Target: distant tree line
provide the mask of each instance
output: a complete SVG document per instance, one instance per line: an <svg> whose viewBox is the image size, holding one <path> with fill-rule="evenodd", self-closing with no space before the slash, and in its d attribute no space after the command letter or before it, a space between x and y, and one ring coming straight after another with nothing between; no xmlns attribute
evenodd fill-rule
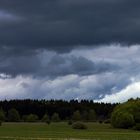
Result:
<svg viewBox="0 0 140 140"><path fill-rule="evenodd" d="M3 121L8 121L13 122L24 121L31 122L40 121L44 121L48 123L51 121L58 121L63 120L61 121L70 120L81 121L79 120L88 121L92 121L101 120L101 121L109 119L113 110L116 106L118 104L102 103L96 103L91 100L92 101L86 100L82 100L79 102L76 100L67 101L61 100L49 100L51 101L43 100L32 100L29 99L25 100L14 100L6 101L8 100L0 101L0 120Z"/></svg>

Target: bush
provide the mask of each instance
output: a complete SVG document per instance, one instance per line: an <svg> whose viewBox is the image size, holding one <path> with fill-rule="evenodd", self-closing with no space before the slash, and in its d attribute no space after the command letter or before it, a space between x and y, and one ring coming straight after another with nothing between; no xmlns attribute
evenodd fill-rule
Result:
<svg viewBox="0 0 140 140"><path fill-rule="evenodd" d="M75 122L72 126L73 129L87 129L87 127L84 123L80 122Z"/></svg>
<svg viewBox="0 0 140 140"><path fill-rule="evenodd" d="M26 122L27 120L28 115L23 115L22 117L22 121Z"/></svg>
<svg viewBox="0 0 140 140"><path fill-rule="evenodd" d="M0 113L0 120L1 122L5 121L5 114L3 110L1 108Z"/></svg>
<svg viewBox="0 0 140 140"><path fill-rule="evenodd" d="M140 123L139 123L134 126L134 130L140 131Z"/></svg>
<svg viewBox="0 0 140 140"><path fill-rule="evenodd" d="M52 121L48 120L46 122L49 126L51 122Z"/></svg>
<svg viewBox="0 0 140 140"><path fill-rule="evenodd" d="M38 118L38 116L34 114L30 114L29 116L28 114L26 121L29 122L37 122Z"/></svg>
<svg viewBox="0 0 140 140"><path fill-rule="evenodd" d="M68 123L68 125L72 125L73 124L72 120L69 120Z"/></svg>
<svg viewBox="0 0 140 140"><path fill-rule="evenodd" d="M140 112L135 112L134 114L134 118L136 123L140 123Z"/></svg>
<svg viewBox="0 0 140 140"><path fill-rule="evenodd" d="M45 114L42 119L42 121L48 123L46 124L50 124L50 119L48 115L46 114Z"/></svg>
<svg viewBox="0 0 140 140"><path fill-rule="evenodd" d="M0 126L2 126L2 121L0 119Z"/></svg>
<svg viewBox="0 0 140 140"><path fill-rule="evenodd" d="M129 128L133 126L134 126L135 123L133 115L127 112L123 112L117 111L118 112L114 112L112 115L112 118L111 123L114 127L119 128Z"/></svg>
<svg viewBox="0 0 140 140"><path fill-rule="evenodd" d="M59 114L58 113L54 113L52 116L51 120L54 122L59 122L60 121Z"/></svg>
<svg viewBox="0 0 140 140"><path fill-rule="evenodd" d="M16 109L12 109L8 111L8 121L15 122L19 122L20 120L20 116L17 110Z"/></svg>
<svg viewBox="0 0 140 140"><path fill-rule="evenodd" d="M87 121L88 119L88 113L85 109L82 113L81 118L82 120Z"/></svg>
<svg viewBox="0 0 140 140"><path fill-rule="evenodd" d="M103 122L103 120L99 120L99 123L102 124Z"/></svg>
<svg viewBox="0 0 140 140"><path fill-rule="evenodd" d="M88 116L88 120L91 121L95 121L96 119L96 114L95 110L91 109L89 112Z"/></svg>
<svg viewBox="0 0 140 140"><path fill-rule="evenodd" d="M72 118L74 121L80 121L81 119L81 115L79 111L80 110L78 110L74 112Z"/></svg>
<svg viewBox="0 0 140 140"><path fill-rule="evenodd" d="M110 119L108 119L103 122L106 124L107 124L111 123Z"/></svg>

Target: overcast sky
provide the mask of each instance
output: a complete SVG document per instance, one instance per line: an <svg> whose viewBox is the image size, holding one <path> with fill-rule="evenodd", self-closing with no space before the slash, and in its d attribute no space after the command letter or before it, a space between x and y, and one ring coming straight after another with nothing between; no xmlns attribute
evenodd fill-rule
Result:
<svg viewBox="0 0 140 140"><path fill-rule="evenodd" d="M101 102L123 102L133 97L134 98L140 97L140 13L140 0L57 0L0 0L0 99L25 99L29 98L34 99L62 99L66 100L75 99L92 99Z"/></svg>

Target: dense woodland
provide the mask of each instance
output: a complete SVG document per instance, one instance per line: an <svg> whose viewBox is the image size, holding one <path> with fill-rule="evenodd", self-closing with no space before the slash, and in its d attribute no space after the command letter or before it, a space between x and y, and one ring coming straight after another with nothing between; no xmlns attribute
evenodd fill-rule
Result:
<svg viewBox="0 0 140 140"><path fill-rule="evenodd" d="M76 100L67 101L59 100L52 100L48 101L44 100L31 100L27 99L29 100L14 100L6 101L8 100L0 101L0 105L1 109L5 114L6 121L8 121L8 114L11 109L16 109L20 117L20 120L24 120L24 117L31 114L35 114L38 118L38 120L41 120L46 113L50 119L55 113L55 115L58 114L61 121L62 120L71 120L73 116L74 113L80 113L80 118L83 120L88 120L87 116L89 115L87 114L94 111L96 115L96 120L105 120L109 118L114 108L117 104L103 103L96 103L91 100L92 101L85 100L81 100L80 102Z"/></svg>

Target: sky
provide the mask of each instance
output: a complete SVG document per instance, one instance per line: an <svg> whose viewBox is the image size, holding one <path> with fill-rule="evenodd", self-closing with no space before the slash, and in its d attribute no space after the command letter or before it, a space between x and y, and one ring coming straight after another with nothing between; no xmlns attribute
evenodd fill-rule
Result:
<svg viewBox="0 0 140 140"><path fill-rule="evenodd" d="M66 100L77 99L79 100L84 99L93 100L97 102L109 102L113 103L126 101L130 98L135 98L140 97L140 14L140 0L57 0L23 0L0 0L0 100L19 99L44 99L48 100L53 99L61 99Z"/></svg>

